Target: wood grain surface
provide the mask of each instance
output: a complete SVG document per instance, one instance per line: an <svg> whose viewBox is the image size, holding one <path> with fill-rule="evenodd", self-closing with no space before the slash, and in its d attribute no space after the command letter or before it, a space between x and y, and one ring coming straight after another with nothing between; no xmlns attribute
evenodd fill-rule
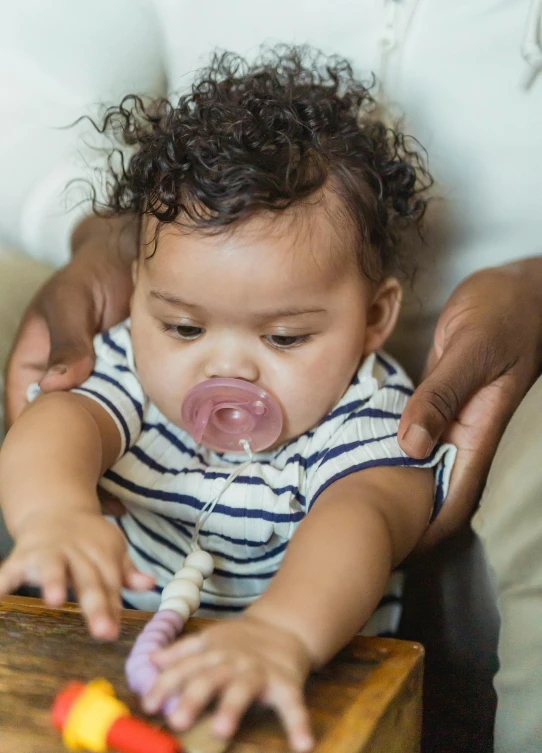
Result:
<svg viewBox="0 0 542 753"><path fill-rule="evenodd" d="M56 694L66 682L75 679L86 681L102 676L112 683L119 697L138 715L145 718L138 708L137 699L127 688L124 676L124 661L137 635L151 615L145 612L129 611L123 612L121 637L114 643L101 643L90 638L77 607L71 604L59 609L46 608L39 600L21 597L7 597L0 600L0 753L60 753L65 750L60 736L51 725L49 711ZM416 753L419 749L421 721L421 695L423 664L423 648L418 644L395 640L357 637L324 669L310 676L307 688L307 700L317 744L314 753ZM248 714L234 740L227 748L228 753L285 753L288 749L280 726L272 711L256 708ZM206 731L205 724L184 740L187 753L219 753L225 747L216 743ZM187 627L187 632L198 630L206 622L192 619Z"/></svg>

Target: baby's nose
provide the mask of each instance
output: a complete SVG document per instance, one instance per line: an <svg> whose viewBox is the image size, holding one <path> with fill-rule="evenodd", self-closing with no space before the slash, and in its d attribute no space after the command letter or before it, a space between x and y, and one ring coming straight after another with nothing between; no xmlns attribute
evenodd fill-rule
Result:
<svg viewBox="0 0 542 753"><path fill-rule="evenodd" d="M256 382L259 377L259 371L258 366L255 360L247 350L236 347L225 347L215 351L206 363L205 374L206 378L236 378L251 382Z"/></svg>

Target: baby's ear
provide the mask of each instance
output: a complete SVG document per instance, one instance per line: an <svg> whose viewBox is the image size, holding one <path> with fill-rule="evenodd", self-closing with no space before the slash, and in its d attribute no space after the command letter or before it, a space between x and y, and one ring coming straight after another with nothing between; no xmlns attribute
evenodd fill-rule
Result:
<svg viewBox="0 0 542 753"><path fill-rule="evenodd" d="M384 280L375 291L367 312L367 324L363 355L367 355L381 348L392 332L396 324L402 300L402 288L397 278L389 277Z"/></svg>

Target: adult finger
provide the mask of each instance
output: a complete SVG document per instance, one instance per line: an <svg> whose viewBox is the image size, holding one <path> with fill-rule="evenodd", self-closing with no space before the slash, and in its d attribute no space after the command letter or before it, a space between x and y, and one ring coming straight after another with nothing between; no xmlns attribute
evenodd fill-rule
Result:
<svg viewBox="0 0 542 753"><path fill-rule="evenodd" d="M459 530L470 517L480 497L488 472L499 442L507 424L521 400L524 390L522 384L515 374L511 373L501 377L479 391L460 412L457 422L442 438L458 447L445 503L425 533L416 549L417 554L435 546L438 542Z"/></svg>
<svg viewBox="0 0 542 753"><path fill-rule="evenodd" d="M62 389L70 389L82 383L91 373L95 359L93 339L98 328L99 318L94 298L86 286L79 284L69 284L68 276L51 281L41 295L40 308L48 328L50 341L50 349L46 372L39 383L41 389L46 392Z"/></svg>
<svg viewBox="0 0 542 753"><path fill-rule="evenodd" d="M428 456L443 433L457 416L464 405L478 390L498 377L506 369L506 363L499 359L497 351L492 352L491 346L478 330L467 332L459 331L448 343L441 357L430 374L424 379L409 400L402 415L398 431L399 446L412 458L422 459Z"/></svg>

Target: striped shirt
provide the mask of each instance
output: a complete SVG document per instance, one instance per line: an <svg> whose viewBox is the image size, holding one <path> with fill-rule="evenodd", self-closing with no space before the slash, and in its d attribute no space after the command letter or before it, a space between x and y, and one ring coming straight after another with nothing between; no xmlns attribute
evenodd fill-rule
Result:
<svg viewBox="0 0 542 753"><path fill-rule="evenodd" d="M253 461L224 492L200 531L200 545L214 557L215 571L205 582L198 616L223 616L240 611L260 595L279 567L289 539L321 493L333 482L355 471L377 466L403 466L430 467L435 471L435 514L444 500L456 448L442 444L424 461L410 459L397 445L398 422L413 386L401 367L387 354L379 352L366 358L340 401L313 429L268 452L256 453ZM205 504L213 501L233 469L247 459L244 455L215 452L195 443L187 432L168 421L144 394L134 364L129 326L126 322L95 338L96 362L94 373L76 391L98 401L114 420L121 436L121 452L115 464L106 472L99 485L122 501L127 512L116 521L126 538L130 556L138 568L156 577L156 590L145 593L125 592L126 604L140 609L157 610L161 591L183 564L199 512ZM397 625L402 574L394 572L386 595L366 632L392 632Z"/></svg>

